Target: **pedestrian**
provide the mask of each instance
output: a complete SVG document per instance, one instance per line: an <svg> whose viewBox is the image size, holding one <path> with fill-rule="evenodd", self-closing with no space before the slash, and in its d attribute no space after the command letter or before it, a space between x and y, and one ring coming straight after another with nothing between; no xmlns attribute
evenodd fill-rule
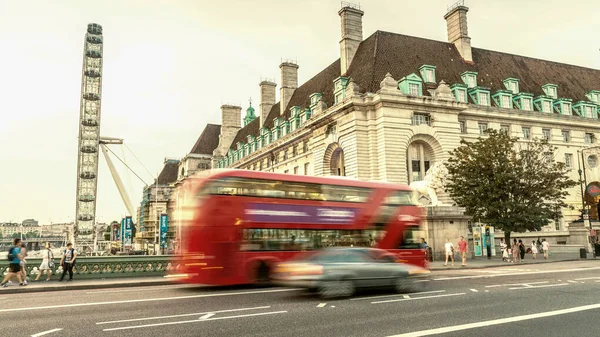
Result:
<svg viewBox="0 0 600 337"><path fill-rule="evenodd" d="M521 262L525 261L524 260L525 254L525 246L522 240L520 238L518 241L519 246L519 250Z"/></svg>
<svg viewBox="0 0 600 337"><path fill-rule="evenodd" d="M461 264L463 267L466 266L466 262L467 246L468 246L466 241L465 241L463 236L460 236L460 239L457 245L458 245L462 261L462 264Z"/></svg>
<svg viewBox="0 0 600 337"><path fill-rule="evenodd" d="M513 239L512 249L513 263L521 262L520 261L520 253L518 244L517 239Z"/></svg>
<svg viewBox="0 0 600 337"><path fill-rule="evenodd" d="M23 281L24 285L28 285L27 272L27 260L26 262L27 252L26 243L22 241L21 244L21 256L22 258L20 264Z"/></svg>
<svg viewBox="0 0 600 337"><path fill-rule="evenodd" d="M538 252L538 248L537 247L536 242L537 241L533 240L531 246L531 250L533 255L533 259L535 260Z"/></svg>
<svg viewBox="0 0 600 337"><path fill-rule="evenodd" d="M42 263L41 263L39 268L39 272L35 280L36 281L38 281L43 273L46 272L47 276L45 281L50 281L51 276L53 267L54 267L53 255L51 251L51 247L50 243L46 243L45 248L47 249L46 250L43 254L42 259L43 257Z"/></svg>
<svg viewBox="0 0 600 337"><path fill-rule="evenodd" d="M548 242L544 239L542 239L542 248L544 256L544 259L548 259L549 252L549 248L550 246Z"/></svg>
<svg viewBox="0 0 600 337"><path fill-rule="evenodd" d="M69 277L68 281L73 281L73 268L77 255L76 250L72 247L72 243L67 243L67 249L63 251L63 254L59 264L63 267L63 272L58 282L62 282L67 272L69 273Z"/></svg>
<svg viewBox="0 0 600 337"><path fill-rule="evenodd" d="M22 259L21 254L21 240L16 237L13 241L13 247L9 248L8 257L10 260L8 273L7 274L1 283L1 287L7 287L7 284L13 276L17 277L20 286L24 286L22 279L21 267L20 263Z"/></svg>
<svg viewBox="0 0 600 337"><path fill-rule="evenodd" d="M454 247L452 243L450 241L448 238L445 244L445 253L446 257L445 258L445 262L444 266L447 266L448 260L450 257L452 264L453 267L454 265Z"/></svg>

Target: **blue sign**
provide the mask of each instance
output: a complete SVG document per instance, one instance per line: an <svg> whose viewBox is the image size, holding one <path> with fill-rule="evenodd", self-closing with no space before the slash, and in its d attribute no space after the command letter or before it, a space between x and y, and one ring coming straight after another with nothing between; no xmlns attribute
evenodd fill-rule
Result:
<svg viewBox="0 0 600 337"><path fill-rule="evenodd" d="M348 225L354 223L358 209L346 207L333 207L317 206L295 205L257 203L256 203L249 203L245 211L245 215L246 219L253 222L280 223L303 223L326 224L339 224Z"/></svg>
<svg viewBox="0 0 600 337"><path fill-rule="evenodd" d="M131 247L132 243L132 237L131 239L132 233L132 225L133 227L132 218L129 216L125 218L125 223L124 240L124 247Z"/></svg>
<svg viewBox="0 0 600 337"><path fill-rule="evenodd" d="M125 226L125 218L122 218L121 223L121 228L119 232L119 237L122 245L124 244L124 240Z"/></svg>
<svg viewBox="0 0 600 337"><path fill-rule="evenodd" d="M160 247L163 248L167 248L167 241L168 221L168 215L166 214L161 214L160 219Z"/></svg>

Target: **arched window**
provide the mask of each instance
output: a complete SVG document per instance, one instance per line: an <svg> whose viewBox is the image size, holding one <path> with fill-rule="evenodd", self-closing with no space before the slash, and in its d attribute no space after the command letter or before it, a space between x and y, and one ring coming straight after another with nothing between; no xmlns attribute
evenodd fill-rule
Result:
<svg viewBox="0 0 600 337"><path fill-rule="evenodd" d="M331 158L330 167L331 175L338 176L345 176L345 168L344 153L343 148L339 147L337 148L336 148L332 154Z"/></svg>
<svg viewBox="0 0 600 337"><path fill-rule="evenodd" d="M407 151L407 160L408 182L409 184L415 181L420 181L424 179L427 172L433 164L434 158L433 150L429 144L421 141L417 141L410 144Z"/></svg>

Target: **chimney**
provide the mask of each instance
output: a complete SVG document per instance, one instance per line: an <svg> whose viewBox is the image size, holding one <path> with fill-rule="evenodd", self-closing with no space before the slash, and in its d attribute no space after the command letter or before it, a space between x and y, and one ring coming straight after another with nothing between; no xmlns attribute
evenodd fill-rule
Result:
<svg viewBox="0 0 600 337"><path fill-rule="evenodd" d="M341 32L340 51L341 75L344 76L350 66L354 56L363 38L362 35L362 17L365 13L360 10L360 6L342 2L343 7L338 13L341 18Z"/></svg>
<svg viewBox="0 0 600 337"><path fill-rule="evenodd" d="M470 38L468 35L467 22L467 17L468 7L464 6L464 0L461 0L449 8L447 13L444 17L447 22L448 41L454 44L464 61L469 63L473 63Z"/></svg>
<svg viewBox="0 0 600 337"><path fill-rule="evenodd" d="M216 167L216 162L227 154L227 152L232 145L232 143L237 133L241 128L241 107L232 105L221 105L222 117L222 123L219 138L219 143L217 147L213 152L213 167Z"/></svg>
<svg viewBox="0 0 600 337"><path fill-rule="evenodd" d="M298 70L299 66L292 62L286 61L280 64L281 74L280 101L280 115L283 115L288 104L294 92L298 86Z"/></svg>
<svg viewBox="0 0 600 337"><path fill-rule="evenodd" d="M259 87L260 85L260 103L259 110L260 128L262 128L271 109L276 102L276 83L268 81L261 81Z"/></svg>

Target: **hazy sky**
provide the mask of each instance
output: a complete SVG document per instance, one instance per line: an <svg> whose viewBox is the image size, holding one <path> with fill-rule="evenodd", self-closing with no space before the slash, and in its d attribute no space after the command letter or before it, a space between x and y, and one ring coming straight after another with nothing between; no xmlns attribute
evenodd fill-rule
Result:
<svg viewBox="0 0 600 337"><path fill-rule="evenodd" d="M206 123L220 123L220 104L225 103L241 104L246 109L249 96L258 103L260 78L280 79L278 66L282 57L297 59L301 84L339 57L340 23L338 13L340 2L331 0L255 0L251 1L155 0L82 0L26 1L0 0L0 192L0 222L35 218L42 223L72 221L75 211L77 144L83 41L88 22L101 23L104 33L104 63L101 132L102 136L121 137L155 176L161 170L164 157L183 157L190 150ZM469 32L473 46L600 69L597 10L591 10L589 1L527 0L509 0L497 1L467 0ZM417 2L392 0L362 0L364 39L377 30L381 30L445 41L447 37L444 15L452 0L433 0ZM97 212L98 220L108 222L124 216L126 211L101 154ZM143 184L117 162L134 204L139 205ZM150 184L153 178L126 152L126 161ZM119 147L112 150L123 155Z"/></svg>

